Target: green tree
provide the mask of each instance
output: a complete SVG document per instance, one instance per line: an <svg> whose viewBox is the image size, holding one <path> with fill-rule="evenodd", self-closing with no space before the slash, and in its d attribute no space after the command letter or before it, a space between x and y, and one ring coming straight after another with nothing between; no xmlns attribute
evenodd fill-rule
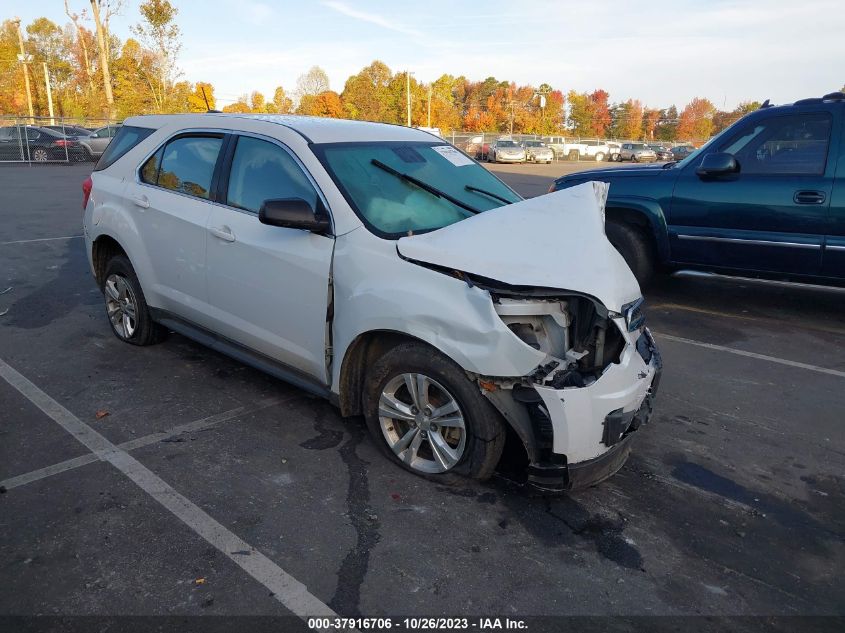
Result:
<svg viewBox="0 0 845 633"><path fill-rule="evenodd" d="M655 131L655 138L662 141L674 141L676 138L678 119L678 112L676 107L673 105L666 109L661 111Z"/></svg>

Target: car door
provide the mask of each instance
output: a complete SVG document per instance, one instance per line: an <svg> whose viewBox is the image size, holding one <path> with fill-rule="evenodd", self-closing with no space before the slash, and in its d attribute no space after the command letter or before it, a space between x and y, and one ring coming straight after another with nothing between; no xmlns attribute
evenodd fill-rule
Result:
<svg viewBox="0 0 845 633"><path fill-rule="evenodd" d="M730 269L812 275L819 275L821 268L821 249L826 227L835 163L830 156L830 141L834 120L829 111L779 114L753 119L712 151L733 153L740 167L739 173L713 178L699 176L696 172L700 157L684 167L676 183L669 216L669 231L672 261Z"/></svg>
<svg viewBox="0 0 845 633"><path fill-rule="evenodd" d="M147 255L154 279L141 279L147 294L153 293L153 305L201 325L208 325L206 275L205 270L206 228L211 210L210 196L213 190L224 136L223 132L185 132L172 137L162 145L142 164L136 180L128 184L125 196Z"/></svg>
<svg viewBox="0 0 845 633"><path fill-rule="evenodd" d="M221 180L218 204L214 205L207 223L207 273L210 302L215 331L251 349L267 356L325 385L329 382L327 369L328 311L334 238L303 230L265 225L259 221L258 212L264 200L301 197L314 206L319 198L325 203L315 184L291 150L277 141L250 135L234 136L227 151L227 167Z"/></svg>

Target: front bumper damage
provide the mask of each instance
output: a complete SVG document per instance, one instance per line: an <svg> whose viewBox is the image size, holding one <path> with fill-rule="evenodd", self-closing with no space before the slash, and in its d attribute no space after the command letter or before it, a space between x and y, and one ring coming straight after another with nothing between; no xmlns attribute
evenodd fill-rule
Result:
<svg viewBox="0 0 845 633"><path fill-rule="evenodd" d="M618 362L609 366L598 380L585 387L565 387L561 389L538 385L515 387L509 396L505 390L484 392L510 422L525 444L528 453L527 482L535 487L549 491L564 491L592 486L613 475L623 466L629 454L634 433L650 420L662 370L661 356L648 329L644 327L637 337L626 345Z"/></svg>

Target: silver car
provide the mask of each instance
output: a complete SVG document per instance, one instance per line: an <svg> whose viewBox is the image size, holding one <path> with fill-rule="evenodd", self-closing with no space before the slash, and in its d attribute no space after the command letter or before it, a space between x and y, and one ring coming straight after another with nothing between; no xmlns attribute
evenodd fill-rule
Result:
<svg viewBox="0 0 845 633"><path fill-rule="evenodd" d="M522 146L525 151L527 161L530 162L550 164L554 158L554 151L543 142L535 140L523 141Z"/></svg>
<svg viewBox="0 0 845 633"><path fill-rule="evenodd" d="M498 139L488 148L487 157L487 162L503 162L522 163L526 162L526 153L525 149L512 139Z"/></svg>
<svg viewBox="0 0 845 633"><path fill-rule="evenodd" d="M653 162L657 160L657 156L655 152L644 143L623 143L621 147L620 158L622 161L629 160L633 162L639 162L644 161Z"/></svg>
<svg viewBox="0 0 845 633"><path fill-rule="evenodd" d="M112 125L99 128L86 137L79 138L80 142L85 146L93 157L97 157L101 156L112 139L120 128L120 125Z"/></svg>

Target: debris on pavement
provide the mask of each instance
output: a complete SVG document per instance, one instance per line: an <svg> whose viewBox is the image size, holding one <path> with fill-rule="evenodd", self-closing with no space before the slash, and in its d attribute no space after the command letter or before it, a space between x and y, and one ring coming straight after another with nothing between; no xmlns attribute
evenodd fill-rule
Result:
<svg viewBox="0 0 845 633"><path fill-rule="evenodd" d="M96 419L98 420L110 415L110 412L106 410L98 410L95 415Z"/></svg>

